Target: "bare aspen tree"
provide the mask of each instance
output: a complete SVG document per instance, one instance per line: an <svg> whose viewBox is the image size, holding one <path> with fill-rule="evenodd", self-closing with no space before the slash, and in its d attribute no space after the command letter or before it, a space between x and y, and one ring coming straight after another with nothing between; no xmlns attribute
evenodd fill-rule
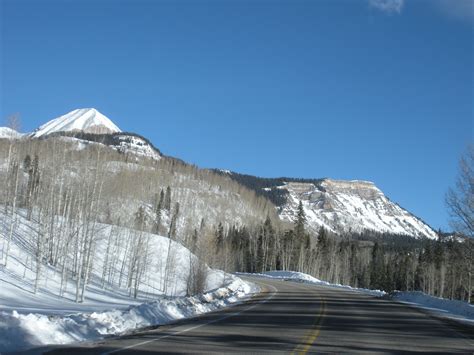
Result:
<svg viewBox="0 0 474 355"><path fill-rule="evenodd" d="M11 242L17 221L16 207L17 201L18 188L19 178L19 167L18 162L14 162L11 171L11 175L10 181L12 181L13 189L13 197L12 208L10 218L10 226L7 241L4 264L6 268L7 267L10 250Z"/></svg>
<svg viewBox="0 0 474 355"><path fill-rule="evenodd" d="M470 145L464 155L461 159L459 165L459 172L455 187L448 190L446 197L446 202L452 218L452 225L455 231L467 237L466 243L465 266L467 277L466 290L468 295L467 302L471 303L474 266L474 145Z"/></svg>

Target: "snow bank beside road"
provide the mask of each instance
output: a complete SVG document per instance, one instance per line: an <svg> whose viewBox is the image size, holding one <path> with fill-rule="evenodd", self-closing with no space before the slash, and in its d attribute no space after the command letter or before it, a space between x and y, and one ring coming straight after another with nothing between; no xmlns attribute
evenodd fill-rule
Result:
<svg viewBox="0 0 474 355"><path fill-rule="evenodd" d="M123 333L137 328L168 323L174 320L209 312L236 302L246 295L257 290L239 278L205 266L204 273L203 294L195 297L185 297L192 274L198 266L197 257L181 244L161 236L112 225L97 223L93 226L94 245L89 277L83 302L74 302L78 284L74 276L74 250L67 247L61 260L66 264L56 266L45 260L38 269L36 252L38 223L27 219L25 210L18 210L14 218L4 213L4 208L0 206L0 351L17 351L48 344L65 344L73 342L96 339L106 335ZM146 268L136 287L129 287L128 280L135 280L133 261L133 247L136 240L145 240L147 247L139 252L146 254L143 262ZM13 221L17 225L10 242L7 238ZM7 264L6 253L9 249Z"/></svg>
<svg viewBox="0 0 474 355"><path fill-rule="evenodd" d="M236 273L238 274L265 277L275 279L279 279L300 282L335 287L354 290L375 296L382 296L387 295L385 291L378 290L374 290L359 288L355 288L350 286L338 284L334 284L324 281L318 279L310 275L304 273L292 271L267 271L262 273Z"/></svg>
<svg viewBox="0 0 474 355"><path fill-rule="evenodd" d="M431 296L419 291L398 291L388 294L384 291L358 288L354 288L350 286L337 284L332 284L328 282L320 280L304 273L291 271L268 271L263 273L247 274L247 275L286 280L306 283L354 290L378 297L386 296L390 299L401 302L406 303L419 308L425 309L439 316L467 323L474 325L474 306L462 301L445 299Z"/></svg>
<svg viewBox="0 0 474 355"><path fill-rule="evenodd" d="M445 299L428 295L418 291L397 291L389 295L391 299L425 309L438 315L452 319L469 323L474 325L474 306L462 301Z"/></svg>
<svg viewBox="0 0 474 355"><path fill-rule="evenodd" d="M0 352L25 350L32 347L50 344L65 344L82 341L98 339L107 335L120 334L148 326L166 324L179 319L188 318L225 307L237 302L251 294L259 291L257 286L248 283L237 277L228 276L232 278L230 283L226 286L201 295L190 297L162 297L157 301L146 303L131 307L125 310L114 310L102 312L80 313L69 315L49 315L33 313L21 314L15 311L10 312L0 311Z"/></svg>

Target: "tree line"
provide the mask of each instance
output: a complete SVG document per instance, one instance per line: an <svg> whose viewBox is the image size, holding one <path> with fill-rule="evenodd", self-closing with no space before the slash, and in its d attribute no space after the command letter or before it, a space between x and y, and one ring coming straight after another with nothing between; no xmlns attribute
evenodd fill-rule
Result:
<svg viewBox="0 0 474 355"><path fill-rule="evenodd" d="M359 287L391 290L418 290L437 296L470 301L472 287L473 239L441 235L438 241L370 232L336 235L322 227L316 235L307 232L305 210L300 202L293 227L279 221L274 203L224 175L187 165L178 160L165 158L155 161L134 157L98 144L90 144L79 150L72 142L57 137L43 140L0 141L3 154L1 175L5 185L0 198L7 216L8 230L2 250L2 263L7 267L11 242L18 224L18 210L23 211L26 219L35 222L33 249L36 260L31 262L37 275L34 288L36 293L45 265L51 265L61 270L61 294L71 279L76 283L76 302L83 302L93 266L101 224L132 227L138 232L119 237L113 227L107 240L102 283L125 285L136 298L142 282L150 272L150 232L168 237L162 292L169 293L169 281L176 277L174 242L184 243L198 258L189 259L190 275L187 280L187 294L203 291L206 278L206 264L228 271L259 272L270 270L291 270L304 272L322 280ZM460 192L454 191L449 196L455 212L461 209L463 213L457 223L464 227L462 236L469 236L469 229L472 224L472 207L467 199L457 198ZM115 274L111 265L121 262L120 273ZM472 180L472 169L464 168L466 177ZM124 250L123 259L118 261L116 250ZM462 191L473 189L468 180L467 186L461 185Z"/></svg>
<svg viewBox="0 0 474 355"><path fill-rule="evenodd" d="M234 226L224 232L222 226L215 228L213 243L215 256L213 266L232 271L257 273L272 270L287 270L303 272L328 282L362 288L377 289L391 292L396 290L405 291L421 291L437 297L470 301L470 282L473 259L472 251L474 240L467 238L461 238L441 233L438 240L418 239L408 236L374 232L350 233L343 235L335 235L322 227L316 236L311 236L305 229L306 218L301 203L292 229L283 230L276 229L269 218L256 228L238 227Z"/></svg>

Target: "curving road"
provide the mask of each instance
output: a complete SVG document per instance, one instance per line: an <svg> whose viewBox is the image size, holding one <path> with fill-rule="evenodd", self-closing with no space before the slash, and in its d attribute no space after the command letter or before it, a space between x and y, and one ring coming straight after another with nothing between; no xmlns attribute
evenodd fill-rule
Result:
<svg viewBox="0 0 474 355"><path fill-rule="evenodd" d="M77 353L100 354L138 354L165 353L170 354L193 353L283 353L388 353L414 352L463 353L474 354L474 329L438 319L412 307L345 289L258 278L247 278L263 287L263 292L249 301L224 310L207 314L202 316L130 335L75 347L59 348L48 352L54 354L70 354Z"/></svg>

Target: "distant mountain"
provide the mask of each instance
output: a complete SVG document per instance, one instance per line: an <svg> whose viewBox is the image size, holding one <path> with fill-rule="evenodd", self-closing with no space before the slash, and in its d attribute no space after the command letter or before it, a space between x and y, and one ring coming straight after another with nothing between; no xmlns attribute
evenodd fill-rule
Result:
<svg viewBox="0 0 474 355"><path fill-rule="evenodd" d="M137 156L146 157L156 160L161 159L161 152L156 148L145 138L134 133L128 133L124 132L107 117L94 108L83 108L74 110L57 118L53 119L42 125L31 133L26 135L31 138L38 138L42 139L54 136L62 136L77 139L77 143L78 149L82 149L85 145L93 143L100 143L111 147L124 154L132 154ZM0 139L1 137L1 127L0 129Z"/></svg>
<svg viewBox="0 0 474 355"><path fill-rule="evenodd" d="M430 227L421 220L388 199L372 182L362 181L346 181L325 179L319 183L307 183L289 182L278 188L285 189L289 192L286 203L282 206L280 217L285 220L294 220L299 202L301 200L306 213L309 227L317 231L322 226L336 233L353 232L362 232L367 229L383 233L403 234L415 237L424 237L436 239L437 235Z"/></svg>
<svg viewBox="0 0 474 355"><path fill-rule="evenodd" d="M23 134L20 133L8 127L0 127L0 139L17 139L23 137Z"/></svg>
<svg viewBox="0 0 474 355"><path fill-rule="evenodd" d="M219 170L217 172L224 174L271 200L277 206L279 215L282 220L291 222L295 219L299 201L302 201L306 215L308 228L316 233L321 227L338 234L353 232L359 233L368 230L383 233L389 233L436 239L437 235L432 228L421 220L388 199L372 182L364 181L347 181L324 178L325 179L261 178Z"/></svg>
<svg viewBox="0 0 474 355"><path fill-rule="evenodd" d="M235 173L225 170L215 170L211 172L225 177L255 192L257 196L264 197L270 205L274 205L275 211L283 222L292 222L295 218L299 201L302 201L307 218L308 230L317 233L322 226L332 232L338 234L353 232L373 231L383 233L388 233L435 239L437 235L427 224L387 198L372 182L362 181L346 181L329 179L263 178ZM121 153L134 156L138 159L142 157L160 160L164 156L147 139L134 133L124 133L108 118L95 109L87 108L72 111L48 122L26 136L35 139L46 139L59 136L69 140L81 151L84 146L97 143L106 145ZM22 137L19 133L7 128L0 128L0 137L9 138ZM238 223L246 223L239 218ZM261 214L253 210L254 215ZM226 218L227 223L232 222Z"/></svg>
<svg viewBox="0 0 474 355"><path fill-rule="evenodd" d="M79 132L99 134L107 134L121 132L121 131L111 120L94 108L83 108L74 110L66 114L52 120L42 125L29 135L31 137L36 138L58 132Z"/></svg>

